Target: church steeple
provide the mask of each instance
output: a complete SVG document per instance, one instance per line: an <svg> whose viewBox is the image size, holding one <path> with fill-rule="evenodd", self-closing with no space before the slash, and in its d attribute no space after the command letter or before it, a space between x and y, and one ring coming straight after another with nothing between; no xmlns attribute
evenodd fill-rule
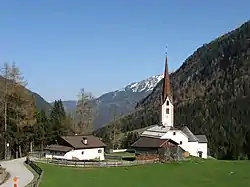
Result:
<svg viewBox="0 0 250 187"><path fill-rule="evenodd" d="M174 110L173 101L171 90L169 73L168 71L168 67L167 50L166 52L165 67L163 83L162 97L161 110L161 121L162 125L167 126L173 127L174 120L173 118L174 114Z"/></svg>
<svg viewBox="0 0 250 187"><path fill-rule="evenodd" d="M168 65L167 50L167 46L166 48L166 52L165 63L165 67L164 76L163 83L162 98L162 103L163 105L166 100L168 96L172 102L172 97L171 90L170 81L168 69Z"/></svg>

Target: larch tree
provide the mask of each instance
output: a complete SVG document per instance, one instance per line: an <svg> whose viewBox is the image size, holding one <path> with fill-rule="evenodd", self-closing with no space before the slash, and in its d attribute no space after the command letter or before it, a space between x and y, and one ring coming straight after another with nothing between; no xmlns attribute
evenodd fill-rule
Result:
<svg viewBox="0 0 250 187"><path fill-rule="evenodd" d="M1 126L1 133L2 131L1 137L1 142L3 142L2 140L4 140L4 148L1 152L4 152L4 159L7 159L8 154L7 139L6 135L7 131L7 109L8 103L7 98L9 91L9 85L10 67L8 63L4 63L3 67L1 69L1 77L3 78L0 83L0 87L3 89L0 89L0 103L1 101L0 110L1 114L4 114L2 115L1 116L1 122L2 120L4 124L3 129Z"/></svg>
<svg viewBox="0 0 250 187"><path fill-rule="evenodd" d="M22 157L22 147L25 147L28 143L24 141L25 137L23 127L33 125L35 122L35 103L31 93L26 89L27 83L24 79L20 70L14 62L12 65L5 64L4 66L5 72L4 76L5 81L4 94L4 110L5 134L5 138L6 142L9 142L9 146L12 151L16 153L16 157Z"/></svg>
<svg viewBox="0 0 250 187"><path fill-rule="evenodd" d="M76 108L76 119L75 129L75 133L82 134L90 134L93 130L93 121L95 109L95 105L93 99L94 99L93 95L89 92L85 92L85 90L83 89L81 89L79 94L78 95L77 103Z"/></svg>

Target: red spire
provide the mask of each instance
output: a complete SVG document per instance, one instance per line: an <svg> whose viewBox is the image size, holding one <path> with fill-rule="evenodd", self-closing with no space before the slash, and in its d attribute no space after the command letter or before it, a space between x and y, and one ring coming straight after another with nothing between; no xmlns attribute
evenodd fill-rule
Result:
<svg viewBox="0 0 250 187"><path fill-rule="evenodd" d="M172 103L172 97L171 90L170 81L168 69L167 53L166 52L165 68L163 83L162 99L162 105L166 100L168 96L169 98Z"/></svg>

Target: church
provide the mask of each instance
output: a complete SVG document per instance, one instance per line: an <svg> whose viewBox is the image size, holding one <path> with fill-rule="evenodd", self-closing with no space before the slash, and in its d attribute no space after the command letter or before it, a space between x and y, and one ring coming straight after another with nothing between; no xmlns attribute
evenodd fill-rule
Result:
<svg viewBox="0 0 250 187"><path fill-rule="evenodd" d="M190 156L200 157L206 159L207 157L207 145L208 141L205 135L194 135L188 127L186 126L181 129L174 127L174 113L173 96L171 92L170 80L169 76L168 67L167 55L166 53L165 67L162 96L161 103L161 120L160 118L161 123L150 127L142 133L138 141L137 141L131 146L136 150L158 150L164 146L176 146L181 148L184 152L188 152Z"/></svg>

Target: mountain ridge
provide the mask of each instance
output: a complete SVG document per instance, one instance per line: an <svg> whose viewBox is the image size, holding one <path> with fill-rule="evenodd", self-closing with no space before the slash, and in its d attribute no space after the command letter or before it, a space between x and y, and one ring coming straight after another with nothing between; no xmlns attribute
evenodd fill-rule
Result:
<svg viewBox="0 0 250 187"><path fill-rule="evenodd" d="M27 91L34 97L35 101L35 104L38 111L43 110L47 112L53 107L42 97L42 96L37 93L32 91L29 89L24 87L25 90L29 90ZM4 82L6 79L4 77L0 76L0 83L3 84L4 84Z"/></svg>
<svg viewBox="0 0 250 187"><path fill-rule="evenodd" d="M130 83L122 88L117 90L105 93L99 97L94 99L97 109L97 113L94 120L94 127L99 128L112 121L113 119L123 115L125 115L133 111L135 106L138 101L150 93L159 81L163 78L163 74L159 74L161 75L156 75L152 76L140 81ZM63 101L64 106L66 111L70 113L74 113L76 108L76 101L70 100L66 101Z"/></svg>

